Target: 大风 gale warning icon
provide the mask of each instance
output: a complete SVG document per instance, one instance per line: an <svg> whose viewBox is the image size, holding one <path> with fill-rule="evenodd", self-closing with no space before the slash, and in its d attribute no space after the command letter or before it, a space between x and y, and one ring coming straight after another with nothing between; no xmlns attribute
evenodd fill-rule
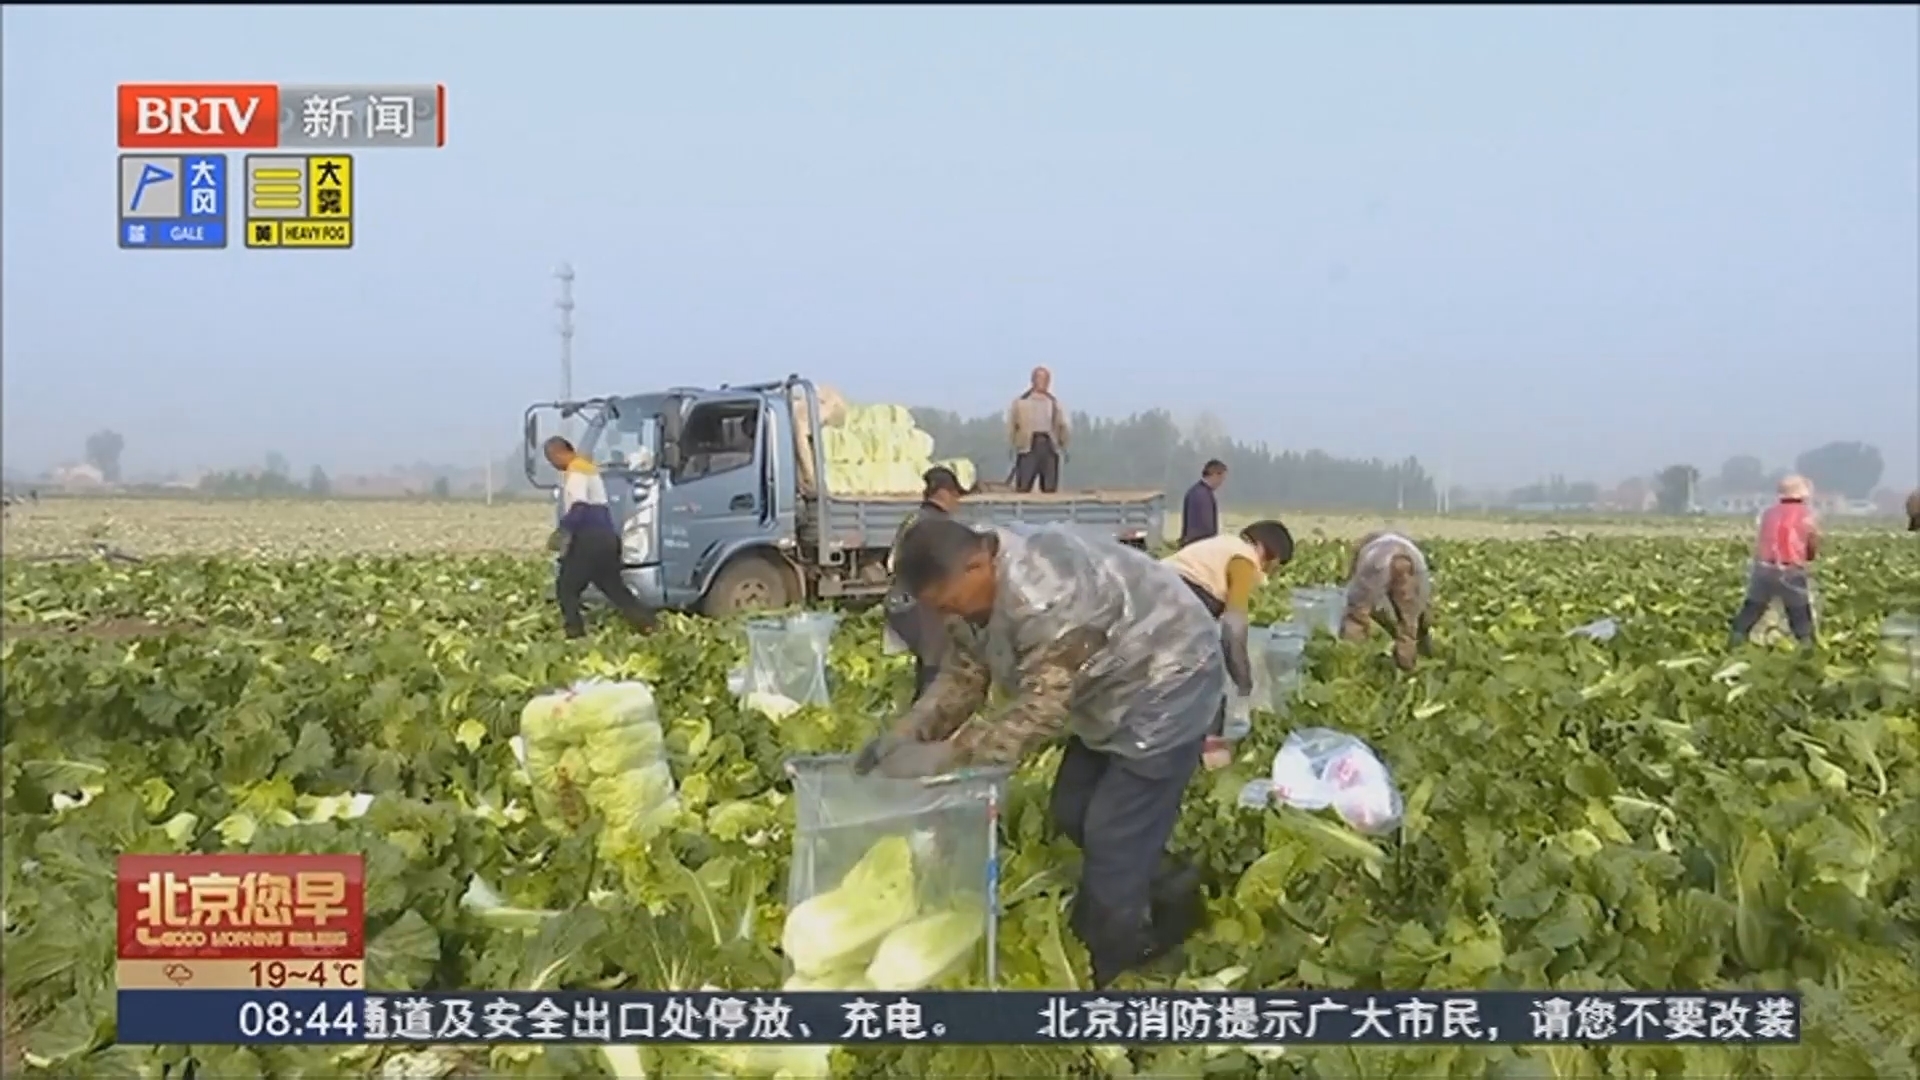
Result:
<svg viewBox="0 0 1920 1080"><path fill-rule="evenodd" d="M221 249L227 247L227 156L218 154L159 155L129 154L119 157L119 211L117 217L118 241L120 248Z"/></svg>

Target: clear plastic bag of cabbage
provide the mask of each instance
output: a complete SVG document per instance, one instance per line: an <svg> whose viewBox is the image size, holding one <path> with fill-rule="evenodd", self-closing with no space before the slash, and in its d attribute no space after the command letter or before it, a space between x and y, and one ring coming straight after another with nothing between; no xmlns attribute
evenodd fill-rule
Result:
<svg viewBox="0 0 1920 1080"><path fill-rule="evenodd" d="M1293 589L1290 594L1293 623L1306 627L1309 634L1322 632L1338 636L1345 606L1345 589L1341 586L1313 586Z"/></svg>
<svg viewBox="0 0 1920 1080"><path fill-rule="evenodd" d="M616 860L645 851L646 843L672 821L679 810L676 785L664 754L664 737L651 688L640 682L589 682L533 699L524 709L520 720L526 767L532 782L535 808L551 828L574 830L596 813L604 820L600 841L601 852Z"/></svg>
<svg viewBox="0 0 1920 1080"><path fill-rule="evenodd" d="M1007 780L1006 770L973 770L929 780L897 780L852 774L850 757L793 758L785 766L795 791L796 830L788 884L788 913L781 943L793 972L786 988L799 991L915 990L937 985L955 988L993 984L995 976L994 820Z"/></svg>
<svg viewBox="0 0 1920 1080"><path fill-rule="evenodd" d="M746 626L748 653L741 696L759 694L788 699L797 705L826 704L830 699L826 664L832 637L839 620L838 614L822 612L763 617L750 620Z"/></svg>
<svg viewBox="0 0 1920 1080"><path fill-rule="evenodd" d="M1881 679L1889 686L1910 691L1920 692L1920 615L1899 613L1887 617L1882 626L1879 651L1878 669Z"/></svg>

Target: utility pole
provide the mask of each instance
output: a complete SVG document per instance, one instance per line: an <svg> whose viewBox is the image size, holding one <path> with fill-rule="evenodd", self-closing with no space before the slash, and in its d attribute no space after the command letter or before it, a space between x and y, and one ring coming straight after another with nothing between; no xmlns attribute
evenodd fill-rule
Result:
<svg viewBox="0 0 1920 1080"><path fill-rule="evenodd" d="M573 401L573 371L572 344L574 333L573 311L575 307L572 290L575 275L570 263L562 263L554 276L560 282L560 293L555 305L560 312L559 334L560 340L561 396L562 401Z"/></svg>

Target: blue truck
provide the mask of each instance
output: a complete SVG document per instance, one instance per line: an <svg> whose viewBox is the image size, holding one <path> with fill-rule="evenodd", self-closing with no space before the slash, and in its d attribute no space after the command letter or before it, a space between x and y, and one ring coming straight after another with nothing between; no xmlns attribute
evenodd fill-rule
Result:
<svg viewBox="0 0 1920 1080"><path fill-rule="evenodd" d="M660 392L536 404L525 413L523 457L527 477L538 487L555 490L555 478L540 454L544 437L571 430L576 448L600 466L624 541L626 582L654 607L723 616L814 602L880 598L888 587L887 555L900 522L919 504L919 492L843 494L828 490L819 395L813 383L796 375L774 382L712 388L677 387ZM1157 543L1164 537L1165 495L1157 491L1066 491L1050 494L984 490L964 499L960 516L973 524L1066 523L1136 547Z"/></svg>

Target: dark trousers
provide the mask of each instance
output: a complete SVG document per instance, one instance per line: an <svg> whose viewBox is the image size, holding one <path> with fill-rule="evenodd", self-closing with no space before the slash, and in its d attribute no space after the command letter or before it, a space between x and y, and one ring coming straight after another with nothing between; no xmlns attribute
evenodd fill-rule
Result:
<svg viewBox="0 0 1920 1080"><path fill-rule="evenodd" d="M1033 436L1030 449L1017 455L1015 469L1015 489L1021 493L1031 493L1037 481L1041 492L1054 493L1058 490L1060 459L1058 450L1050 435L1038 434Z"/></svg>
<svg viewBox="0 0 1920 1080"><path fill-rule="evenodd" d="M1051 791L1050 814L1057 829L1083 851L1082 873L1070 923L1091 956L1095 988L1104 988L1125 970L1135 968L1178 946L1199 925L1200 903L1197 871L1165 856L1188 783L1199 764L1204 743L1198 740L1143 758L1126 758L1095 751L1075 736L1069 739Z"/></svg>
<svg viewBox="0 0 1920 1080"><path fill-rule="evenodd" d="M1731 623L1731 638L1736 643L1747 638L1773 602L1777 600L1782 604L1791 632L1802 643L1812 643L1814 635L1809 578L1805 568L1764 564L1755 566L1751 574L1745 600Z"/></svg>
<svg viewBox="0 0 1920 1080"><path fill-rule="evenodd" d="M574 533L559 561L556 591L567 637L577 638L585 635L583 597L588 585L596 587L630 623L645 632L654 628L654 615L627 586L623 578L622 542L618 534L604 529L590 529Z"/></svg>

